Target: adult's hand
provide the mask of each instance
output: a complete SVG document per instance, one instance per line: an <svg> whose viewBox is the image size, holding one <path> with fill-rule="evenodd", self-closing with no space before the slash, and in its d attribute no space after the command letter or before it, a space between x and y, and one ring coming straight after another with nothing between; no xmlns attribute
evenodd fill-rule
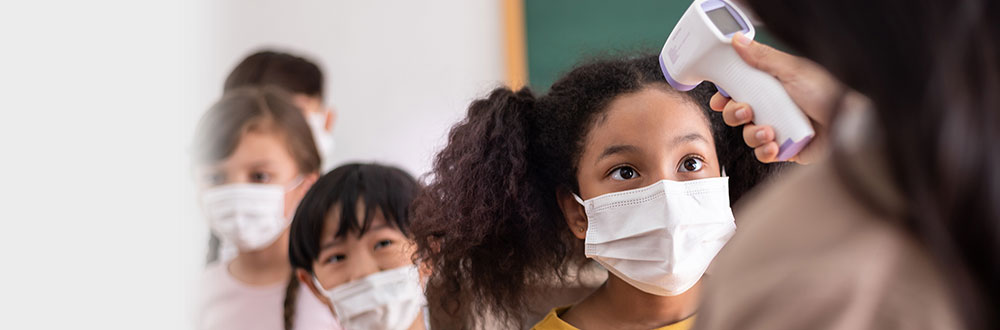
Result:
<svg viewBox="0 0 1000 330"><path fill-rule="evenodd" d="M785 53L747 38L738 32L732 39L732 46L746 63L777 78L791 98L810 119L816 134L808 145L790 160L804 164L820 159L828 150L828 128L834 106L844 87L826 70L810 60ZM779 150L773 129L769 126L757 125L753 123L753 111L748 104L734 101L718 93L711 98L710 106L713 110L721 111L726 124L734 127L744 124L743 137L747 145L755 149L755 154L759 161L767 163L776 161Z"/></svg>

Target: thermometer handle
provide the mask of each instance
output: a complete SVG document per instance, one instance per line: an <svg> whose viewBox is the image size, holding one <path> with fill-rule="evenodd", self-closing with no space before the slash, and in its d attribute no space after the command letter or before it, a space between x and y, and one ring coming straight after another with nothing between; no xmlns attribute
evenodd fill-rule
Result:
<svg viewBox="0 0 1000 330"><path fill-rule="evenodd" d="M787 160L795 155L806 146L815 134L809 120L792 100L778 80L774 77L748 65L731 48L713 52L711 56L724 57L702 62L707 63L726 63L722 65L712 65L705 69L706 79L713 82L735 101L749 104L753 111L755 124L771 126L775 133L775 140L779 146L778 160L782 161Z"/></svg>

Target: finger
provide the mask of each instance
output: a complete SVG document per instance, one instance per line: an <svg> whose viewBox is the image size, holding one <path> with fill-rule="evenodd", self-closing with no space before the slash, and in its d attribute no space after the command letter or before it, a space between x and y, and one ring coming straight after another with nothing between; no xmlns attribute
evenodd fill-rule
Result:
<svg viewBox="0 0 1000 330"><path fill-rule="evenodd" d="M779 77L793 71L795 67L800 59L792 55L777 50L769 46L752 40L746 37L741 33L737 33L732 39L732 44L734 49L746 63L760 70Z"/></svg>
<svg viewBox="0 0 1000 330"><path fill-rule="evenodd" d="M730 98L724 96L720 93L716 92L712 97L710 101L710 109L717 111L722 111L725 106L730 100Z"/></svg>
<svg viewBox="0 0 1000 330"><path fill-rule="evenodd" d="M730 102L723 108L723 119L726 124L733 127L749 123L753 119L753 114L748 104L737 102Z"/></svg>
<svg viewBox="0 0 1000 330"><path fill-rule="evenodd" d="M754 152L757 159L763 163L769 163L776 162L779 148L776 142L770 142L765 144L754 149Z"/></svg>
<svg viewBox="0 0 1000 330"><path fill-rule="evenodd" d="M756 148L770 142L774 142L775 136L773 130L770 126L760 126L752 124L748 124L743 127L743 137L746 144L752 148Z"/></svg>

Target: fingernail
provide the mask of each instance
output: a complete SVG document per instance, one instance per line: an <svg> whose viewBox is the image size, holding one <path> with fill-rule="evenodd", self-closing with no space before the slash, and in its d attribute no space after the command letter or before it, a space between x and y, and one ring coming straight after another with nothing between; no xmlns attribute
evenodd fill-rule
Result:
<svg viewBox="0 0 1000 330"><path fill-rule="evenodd" d="M738 44L745 46L749 45L752 41L752 40L746 37L741 33L736 33L733 38L735 39Z"/></svg>
<svg viewBox="0 0 1000 330"><path fill-rule="evenodd" d="M755 134L756 139L761 142L765 142L766 134L765 130L761 129L762 130L758 130Z"/></svg>
<svg viewBox="0 0 1000 330"><path fill-rule="evenodd" d="M747 119L747 111L745 108L741 108L736 111L734 115L735 115L736 119L742 121Z"/></svg>

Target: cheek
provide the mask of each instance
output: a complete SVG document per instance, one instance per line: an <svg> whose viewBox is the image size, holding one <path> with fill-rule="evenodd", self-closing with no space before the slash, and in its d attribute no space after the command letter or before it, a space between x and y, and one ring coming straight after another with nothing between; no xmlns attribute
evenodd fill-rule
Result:
<svg viewBox="0 0 1000 330"><path fill-rule="evenodd" d="M415 250L415 245L411 243L399 244L391 247L389 253L384 254L380 261L380 268L387 270L413 264L412 257Z"/></svg>
<svg viewBox="0 0 1000 330"><path fill-rule="evenodd" d="M285 209L285 217L290 220L291 220L294 215L296 209L298 204L299 200L290 194L285 194L285 201L284 205Z"/></svg>
<svg viewBox="0 0 1000 330"><path fill-rule="evenodd" d="M295 211L303 196L306 189L307 188L299 187L285 193L284 197L285 201L285 214L286 218L291 219L294 215Z"/></svg>
<svg viewBox="0 0 1000 330"><path fill-rule="evenodd" d="M332 267L324 267L316 263L314 266L315 275L326 288L328 290L347 282L347 276L341 272L336 270L328 269Z"/></svg>
<svg viewBox="0 0 1000 330"><path fill-rule="evenodd" d="M722 172L722 165L719 160L716 154L713 153L706 156L708 161L715 165L708 171L712 177L720 177Z"/></svg>

